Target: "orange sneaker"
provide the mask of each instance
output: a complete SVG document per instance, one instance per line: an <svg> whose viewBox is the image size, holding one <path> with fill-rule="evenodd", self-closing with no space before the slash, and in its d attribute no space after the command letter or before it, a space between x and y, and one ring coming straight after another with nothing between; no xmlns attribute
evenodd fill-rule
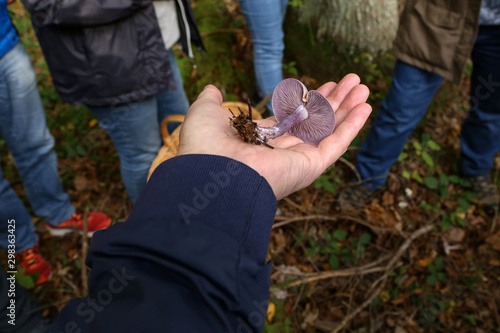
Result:
<svg viewBox="0 0 500 333"><path fill-rule="evenodd" d="M25 274L30 275L38 272L38 277L35 283L37 285L44 283L52 276L52 272L48 264L39 252L38 243L31 248L15 255L17 262L20 267L25 269Z"/></svg>
<svg viewBox="0 0 500 333"><path fill-rule="evenodd" d="M46 224L47 228L49 232L52 236L63 236L74 231L82 233L83 229L83 214L80 210L76 210L74 214L67 220L57 226ZM105 229L110 226L111 222L111 218L107 214L100 212L89 212L87 220L87 233L88 237L92 237L94 232L101 229Z"/></svg>

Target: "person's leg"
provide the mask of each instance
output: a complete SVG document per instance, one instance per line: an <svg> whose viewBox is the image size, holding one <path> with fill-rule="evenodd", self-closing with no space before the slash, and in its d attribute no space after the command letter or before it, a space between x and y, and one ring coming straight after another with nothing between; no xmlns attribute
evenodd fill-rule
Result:
<svg viewBox="0 0 500 333"><path fill-rule="evenodd" d="M254 65L258 88L260 93L264 97L274 92L274 89L279 82L283 80L282 67L282 62L284 46L284 40L283 23L286 12L287 4L288 0L240 0L240 4L248 25L252 38L254 50ZM270 99L266 106L272 113L272 103Z"/></svg>
<svg viewBox="0 0 500 333"><path fill-rule="evenodd" d="M176 114L185 115L190 107L190 104L185 92L180 71L173 50L169 48L168 52L169 56L169 60L171 67L175 84L175 90L161 92L157 94L158 110L158 123L161 123L166 116ZM168 129L170 133L179 125L177 124L169 124Z"/></svg>
<svg viewBox="0 0 500 333"><path fill-rule="evenodd" d="M356 167L365 183L364 184L369 190L374 190L380 187L385 183L386 177L392 165L400 155L409 136L425 113L435 93L444 79L439 75L416 68L398 60L395 66L392 83L388 94L383 101L370 128L368 135L360 146L357 154L358 162Z"/></svg>
<svg viewBox="0 0 500 333"><path fill-rule="evenodd" d="M24 184L27 196L36 214L53 224L57 224L66 220L74 213L75 209L71 204L68 194L64 192L57 170L57 157L54 149L54 140L46 125L45 114L39 94L34 70L27 54L22 44L18 44L1 59L0 73L0 83L3 87L0 91L1 96L0 107L0 132L13 156ZM10 191L3 191L6 195Z"/></svg>
<svg viewBox="0 0 500 333"><path fill-rule="evenodd" d="M489 174L493 165L495 157L500 149L500 26L491 27L480 27L478 36L472 53L473 69L471 80L470 102L471 107L462 128L461 137L461 158L463 175L475 177Z"/></svg>
<svg viewBox="0 0 500 333"><path fill-rule="evenodd" d="M0 168L0 246L4 248L8 248L9 243L7 238L8 234L8 221L13 220L15 221L15 249L17 253L32 248L38 241L38 236L35 232L35 228L30 215L26 208L16 194L9 185L8 181L3 178L2 170ZM0 85L0 89L2 89L1 84Z"/></svg>
<svg viewBox="0 0 500 333"><path fill-rule="evenodd" d="M158 134L159 130L157 107L157 100L156 95L135 103L106 107L88 107L99 120L100 126L106 131L113 141L117 150L120 159L121 167L121 174L131 201L135 203L146 183L149 169L161 146L161 140Z"/></svg>

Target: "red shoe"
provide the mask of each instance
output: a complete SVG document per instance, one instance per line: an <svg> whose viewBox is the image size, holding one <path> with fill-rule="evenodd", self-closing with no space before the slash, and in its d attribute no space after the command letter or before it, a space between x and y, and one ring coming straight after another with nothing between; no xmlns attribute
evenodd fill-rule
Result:
<svg viewBox="0 0 500 333"><path fill-rule="evenodd" d="M76 210L74 214L67 220L57 226L54 226L47 224L46 225L49 232L52 236L63 236L74 231L82 233L83 229L83 214L80 210ZM111 222L111 218L104 213L100 212L91 212L88 214L87 223L88 237L92 237L94 232L101 229L105 229L110 226Z"/></svg>
<svg viewBox="0 0 500 333"><path fill-rule="evenodd" d="M48 264L39 252L38 243L31 248L15 255L17 262L20 267L25 269L25 274L30 275L38 272L38 277L35 283L37 285L44 283L52 276L52 272Z"/></svg>

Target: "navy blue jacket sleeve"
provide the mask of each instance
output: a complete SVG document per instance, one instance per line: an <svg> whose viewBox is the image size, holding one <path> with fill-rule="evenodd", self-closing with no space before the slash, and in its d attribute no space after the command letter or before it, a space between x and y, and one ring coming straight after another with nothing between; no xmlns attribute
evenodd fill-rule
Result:
<svg viewBox="0 0 500 333"><path fill-rule="evenodd" d="M266 262L267 249L277 204L276 199L267 181L252 169L236 161L224 157L208 155L185 155L168 160L157 168L126 222L115 224L107 230L95 232L86 264L91 268L88 297L72 300L63 310L47 332L170 332L174 333L223 332L261 332L264 324L269 292L271 264Z"/></svg>

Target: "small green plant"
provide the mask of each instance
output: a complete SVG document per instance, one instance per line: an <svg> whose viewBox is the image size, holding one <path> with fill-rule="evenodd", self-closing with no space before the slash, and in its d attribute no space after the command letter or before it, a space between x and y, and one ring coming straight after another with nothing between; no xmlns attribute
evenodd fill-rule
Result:
<svg viewBox="0 0 500 333"><path fill-rule="evenodd" d="M309 248L307 248L307 255L312 258L319 254L328 255L328 262L333 269L338 269L342 263L349 265L359 263L359 259L365 258L365 246L371 242L371 235L367 233L363 233L358 239L350 238L347 239L348 232L342 229L338 229L332 233L326 232L324 233L324 237L327 242L328 246L320 247L313 238L309 242Z"/></svg>
<svg viewBox="0 0 500 333"><path fill-rule="evenodd" d="M463 318L468 321L471 325L476 326L477 326L477 320L476 322L475 314L470 314L466 315L463 315Z"/></svg>
<svg viewBox="0 0 500 333"><path fill-rule="evenodd" d="M427 266L429 272L429 276L427 277L426 282L429 285L434 285L439 281L443 281L445 280L444 265L443 261L441 257L436 257L434 261Z"/></svg>
<svg viewBox="0 0 500 333"><path fill-rule="evenodd" d="M294 61L292 61L288 63L283 63L282 67L285 74L294 75L294 76L298 75L298 70L296 67L296 62Z"/></svg>
<svg viewBox="0 0 500 333"><path fill-rule="evenodd" d="M319 178L315 180L314 185L316 189L320 189L322 188L331 193L335 195L337 192L338 187L342 185L343 183L340 178L332 169L328 169L325 173L322 174Z"/></svg>
<svg viewBox="0 0 500 333"><path fill-rule="evenodd" d="M319 178L315 180L314 185L316 189L324 188L327 191L333 194L335 194L338 192L337 191L333 184L330 180L328 176L326 174L322 174Z"/></svg>

